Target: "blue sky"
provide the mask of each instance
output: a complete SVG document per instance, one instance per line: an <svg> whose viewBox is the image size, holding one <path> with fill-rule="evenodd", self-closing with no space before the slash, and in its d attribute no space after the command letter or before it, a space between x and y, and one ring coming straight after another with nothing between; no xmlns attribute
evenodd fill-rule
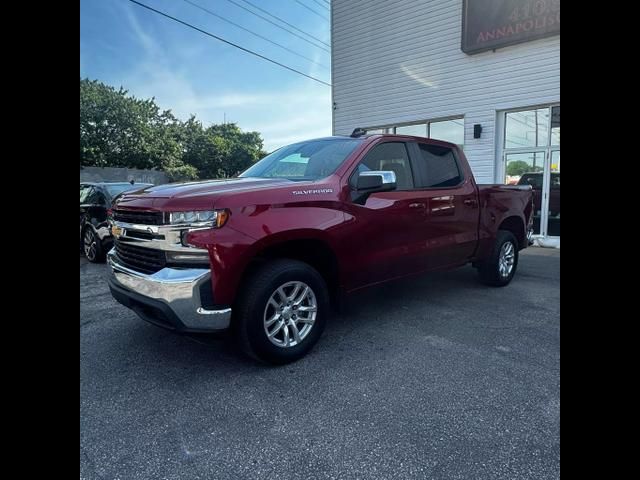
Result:
<svg viewBox="0 0 640 480"><path fill-rule="evenodd" d="M194 113L205 125L222 122L226 113L227 122L235 122L244 130L254 130L262 133L267 151L294 141L331 134L331 89L213 39L125 0L80 0L80 76L98 80L116 87L122 86L135 96L144 98L155 97L158 104L183 119ZM268 43L198 9L182 0L138 0L184 21L313 76L330 83L330 54L283 31L225 0L189 0L325 66L319 66ZM306 9L294 0L249 0L254 4L330 44L330 23ZM328 18L330 13L312 0L300 0ZM241 0L233 1L255 10Z"/></svg>

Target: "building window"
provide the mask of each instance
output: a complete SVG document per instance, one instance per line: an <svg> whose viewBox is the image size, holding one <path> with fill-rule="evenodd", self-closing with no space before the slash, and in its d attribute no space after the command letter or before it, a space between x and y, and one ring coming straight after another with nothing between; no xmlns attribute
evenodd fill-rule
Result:
<svg viewBox="0 0 640 480"><path fill-rule="evenodd" d="M464 143L464 119L455 119L436 122L431 122L429 125L429 138L447 141L458 145L462 147Z"/></svg>
<svg viewBox="0 0 640 480"><path fill-rule="evenodd" d="M538 147L546 146L548 141L549 112L549 108L539 109L515 112L510 112L506 114L506 121L505 148L515 148Z"/></svg>
<svg viewBox="0 0 640 480"><path fill-rule="evenodd" d="M560 145L560 106L559 105L552 107L551 112L551 145Z"/></svg>
<svg viewBox="0 0 640 480"><path fill-rule="evenodd" d="M456 144L462 148L464 144L464 119L462 118L448 120L416 123L401 125L394 125L382 127L366 128L367 133L372 134L392 133L430 138L450 142Z"/></svg>
<svg viewBox="0 0 640 480"><path fill-rule="evenodd" d="M395 127L395 133L398 134L417 136L424 137L428 137L428 124L419 124L415 125L411 125L399 126Z"/></svg>

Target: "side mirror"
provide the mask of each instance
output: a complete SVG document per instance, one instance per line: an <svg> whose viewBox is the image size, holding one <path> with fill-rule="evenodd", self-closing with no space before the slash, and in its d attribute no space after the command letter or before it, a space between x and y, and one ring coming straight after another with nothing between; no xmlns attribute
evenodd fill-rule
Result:
<svg viewBox="0 0 640 480"><path fill-rule="evenodd" d="M395 172L391 171L366 171L360 173L357 179L356 188L357 192L366 193L381 192L395 190L397 186Z"/></svg>

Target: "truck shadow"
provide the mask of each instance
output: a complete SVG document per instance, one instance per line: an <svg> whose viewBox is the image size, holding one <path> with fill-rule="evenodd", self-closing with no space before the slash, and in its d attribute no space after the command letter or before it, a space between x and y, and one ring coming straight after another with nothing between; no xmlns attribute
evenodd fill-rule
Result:
<svg viewBox="0 0 640 480"><path fill-rule="evenodd" d="M387 320L396 318L404 312L414 312L427 302L432 305L445 304L459 299L461 289L469 291L486 288L477 282L474 269L465 267L454 271L432 273L394 281L383 285L371 287L349 295L340 309L332 314L319 345L323 344L326 336L339 340L327 348L340 348L340 338L346 335L357 335L357 331L378 326ZM141 321L136 317L127 337L131 348L139 352L143 349L165 365L168 361L179 367L187 363L190 369L204 368L209 372L213 369L220 372L228 367L232 370L241 369L270 369L275 367L259 363L246 357L237 347L231 332L216 334L180 334L160 329ZM314 356L318 346L308 356ZM295 364L305 363L305 358Z"/></svg>
<svg viewBox="0 0 640 480"><path fill-rule="evenodd" d="M341 352L356 351L368 348L389 348L389 335L398 343L411 342L411 335L431 335L434 331L449 332L454 330L479 328L476 312L482 312L485 317L481 326L485 329L505 328L513 323L507 318L513 315L510 305L527 305L536 300L527 299L527 290L542 281L557 281L555 269L559 269L557 258L537 256L535 262L523 256L518 274L511 285L502 289L485 286L479 282L474 268L467 266L455 270L418 275L365 289L347 296L340 309L333 313L319 342L309 355L292 365L307 366L314 362L331 364L342 356ZM175 334L144 323L132 314L125 349L153 357L152 362L169 368L186 369L195 374L201 371L209 376L213 370L220 373L262 371L275 367L261 364L244 356L237 347L231 334ZM402 334L395 332L400 324L409 330Z"/></svg>
<svg viewBox="0 0 640 480"><path fill-rule="evenodd" d="M432 302L443 303L460 297L460 290L473 291L483 290L488 288L478 282L476 271L470 265L452 271L438 272L417 275L374 286L352 293L346 297L340 309L334 317L335 319L349 321L353 317L360 317L364 314L374 312L378 315L396 312L400 309L416 307L416 303Z"/></svg>

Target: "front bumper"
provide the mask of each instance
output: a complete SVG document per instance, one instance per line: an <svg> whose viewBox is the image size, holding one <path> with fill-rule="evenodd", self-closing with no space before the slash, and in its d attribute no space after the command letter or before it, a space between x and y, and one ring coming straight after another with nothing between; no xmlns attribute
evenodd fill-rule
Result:
<svg viewBox="0 0 640 480"><path fill-rule="evenodd" d="M136 312L143 320L168 329L186 332L205 332L225 330L230 327L231 315L231 308L203 308L203 292L210 288L211 270L201 268L174 268L166 267L153 274L144 274L130 269L120 264L113 249L107 255L107 260L110 267L109 286L113 297L120 303Z"/></svg>

